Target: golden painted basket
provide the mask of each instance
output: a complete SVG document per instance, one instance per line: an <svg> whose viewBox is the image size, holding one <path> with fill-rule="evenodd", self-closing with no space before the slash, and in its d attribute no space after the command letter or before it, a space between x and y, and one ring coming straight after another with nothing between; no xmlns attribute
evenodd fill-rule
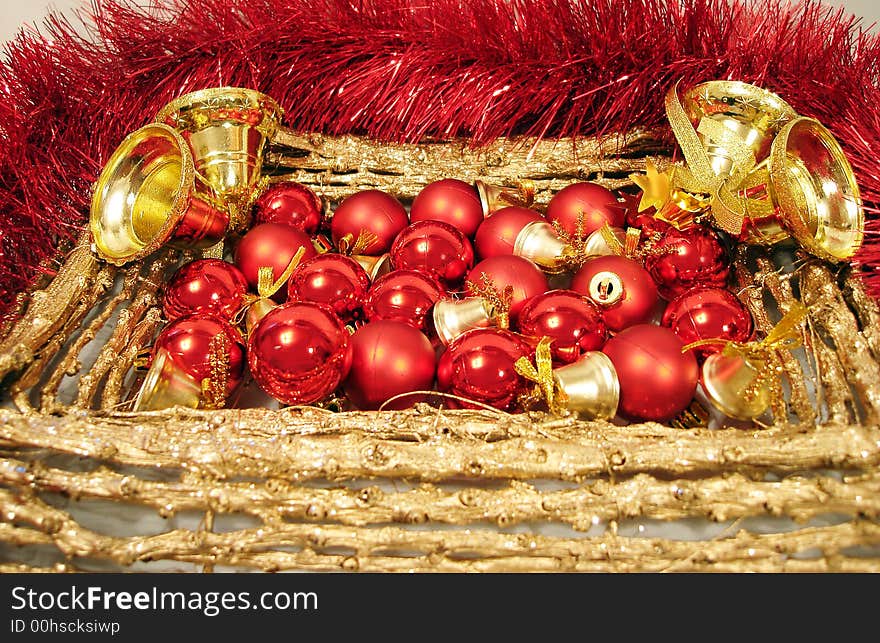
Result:
<svg viewBox="0 0 880 643"><path fill-rule="evenodd" d="M764 333L798 299L810 310L801 326L804 354L778 354L786 397L773 405L773 427L681 428L700 423L694 415L673 427L650 423L625 426L546 415L439 410L425 405L398 412L333 412L315 407L129 412L143 376L135 362L161 325L159 299L164 281L185 256L166 249L123 269L100 262L85 240L69 254L56 277L22 299L23 317L1 334L0 367L7 403L0 413L0 571L188 570L535 571L880 571L880 429L880 310L849 272L803 255L787 270L770 257L741 252L734 267L738 294ZM650 159L663 166L670 151L643 131L621 139L544 142L500 140L478 151L461 142L393 146L355 137L333 138L281 130L276 136L263 171L310 185L330 203L361 189L380 188L408 201L429 181L449 177L503 184L528 179L535 183L539 203L572 181L589 179L620 189Z"/></svg>

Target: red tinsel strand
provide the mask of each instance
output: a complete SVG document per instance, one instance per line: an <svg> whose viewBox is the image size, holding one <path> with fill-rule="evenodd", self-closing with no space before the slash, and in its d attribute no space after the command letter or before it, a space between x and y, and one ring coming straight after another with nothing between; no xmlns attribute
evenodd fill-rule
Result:
<svg viewBox="0 0 880 643"><path fill-rule="evenodd" d="M869 215L867 243L858 260L866 268L868 285L879 295L880 175L876 160L880 145L879 36L865 32L856 18L813 2L697 0L432 0L155 0L147 10L128 0L98 0L73 23L50 15L39 33L27 30L6 46L0 76L0 296L0 310L8 310L16 294L31 284L43 259L53 257L60 242L75 238L87 215L91 187L105 159L126 133L150 120L162 105L182 93L218 84L249 86L273 95L287 110L287 125L331 134L364 133L382 140L469 137L478 146L503 135L582 136L625 131L635 126L664 127L663 95L672 82L728 78L752 82L779 93L801 113L819 118L841 139L856 170Z"/></svg>

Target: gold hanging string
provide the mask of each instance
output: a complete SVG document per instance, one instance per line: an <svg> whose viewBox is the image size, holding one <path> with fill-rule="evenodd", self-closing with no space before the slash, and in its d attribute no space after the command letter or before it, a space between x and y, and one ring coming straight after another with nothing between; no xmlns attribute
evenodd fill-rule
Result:
<svg viewBox="0 0 880 643"><path fill-rule="evenodd" d="M231 346L231 342L225 333L221 332L212 338L209 345L210 376L203 379L201 384L203 409L219 409L225 406L227 390L229 381L230 363L229 353Z"/></svg>
<svg viewBox="0 0 880 643"><path fill-rule="evenodd" d="M485 272L481 272L479 281L467 280L466 284L467 290L475 296L481 297L489 306L491 316L499 328L506 329L510 328L510 309L512 304L513 288L510 284L499 291L491 277Z"/></svg>
<svg viewBox="0 0 880 643"><path fill-rule="evenodd" d="M379 240L377 234L361 228L356 239L352 233L349 233L340 238L337 245L340 253L348 256L364 254L367 248L368 248Z"/></svg>
<svg viewBox="0 0 880 643"><path fill-rule="evenodd" d="M523 377L536 383L533 395L542 397L546 402L551 413L561 415L566 413L567 395L559 387L553 375L552 353L550 348L552 341L549 337L542 337L535 351L535 365L526 357L519 358L514 365L516 372Z"/></svg>

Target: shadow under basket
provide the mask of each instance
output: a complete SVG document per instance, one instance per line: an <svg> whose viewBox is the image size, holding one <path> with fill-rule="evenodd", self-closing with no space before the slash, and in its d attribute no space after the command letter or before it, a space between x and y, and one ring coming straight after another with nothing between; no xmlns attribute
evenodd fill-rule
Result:
<svg viewBox="0 0 880 643"><path fill-rule="evenodd" d="M108 265L93 255L86 240L68 254L56 277L24 298L20 319L5 330L0 345L0 373L6 405L0 411L0 571L300 569L386 571L880 571L880 429L880 310L850 271L800 254L787 268L764 249L735 249L733 287L764 334L796 300L810 310L801 327L804 354L778 353L784 396L772 404L772 426L743 425L718 429L638 424L624 426L545 415L440 410L423 405L397 412L334 412L314 407L130 412L144 373L135 365L162 325L160 299L163 283L187 255L167 249L124 269ZM573 180L592 180L623 190L648 159L663 167L669 152L646 132L608 140L501 141L477 150L462 142L384 145L362 138L303 135L281 130L263 168L273 179L305 182L331 203L359 190L377 188L409 201L427 182L448 177L510 185L533 180L539 204Z"/></svg>

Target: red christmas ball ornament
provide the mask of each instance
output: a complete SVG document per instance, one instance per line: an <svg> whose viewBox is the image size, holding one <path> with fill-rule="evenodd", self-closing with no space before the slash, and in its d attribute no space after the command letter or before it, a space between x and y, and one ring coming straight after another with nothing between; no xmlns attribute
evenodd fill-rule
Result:
<svg viewBox="0 0 880 643"><path fill-rule="evenodd" d="M529 355L532 349L524 339L510 331L492 328L470 330L456 338L441 356L437 368L438 390L488 404L502 410L511 410L515 404L518 396L529 388L529 382L515 371L514 363L521 357ZM453 408L479 408L472 405L447 399L444 403Z"/></svg>
<svg viewBox="0 0 880 643"><path fill-rule="evenodd" d="M370 285L369 277L362 266L352 258L336 253L325 253L298 265L288 281L288 301L299 301L326 304L346 323L362 316L362 306Z"/></svg>
<svg viewBox="0 0 880 643"><path fill-rule="evenodd" d="M749 312L736 296L726 289L707 287L697 287L680 295L669 303L663 315L661 324L669 328L686 344L704 340L719 339L717 343L701 346L694 349L698 355L704 357L721 350L728 341L745 342L751 338L753 327L753 321Z"/></svg>
<svg viewBox="0 0 880 643"><path fill-rule="evenodd" d="M530 223L543 220L540 214L532 210L516 206L512 206L500 209L483 221L477 229L474 244L478 256L482 259L503 255L512 255L517 237L524 227Z"/></svg>
<svg viewBox="0 0 880 643"><path fill-rule="evenodd" d="M573 236L577 233L578 220L582 219L582 234L584 238L607 223L612 227L624 227L624 209L610 190L598 184L589 182L578 182L565 187L552 197L547 207L546 218L550 223L557 222L569 234Z"/></svg>
<svg viewBox="0 0 880 643"><path fill-rule="evenodd" d="M607 338L607 329L597 305L579 293L569 290L553 290L533 297L527 301L519 313L518 328L521 334L538 338L546 336L552 339L551 349L554 362L561 365L574 362L585 352L599 350Z"/></svg>
<svg viewBox="0 0 880 643"><path fill-rule="evenodd" d="M433 306L445 296L442 288L435 279L418 271L408 270L397 270L381 277L373 283L368 292L363 307L366 318L372 323L377 320L389 320L407 323L422 331L427 333L431 325L430 312Z"/></svg>
<svg viewBox="0 0 880 643"><path fill-rule="evenodd" d="M172 277L165 288L163 300L163 312L167 320L174 320L188 314L200 312L213 314L229 322L242 307L248 290L248 283L243 273L230 263L219 259L199 259L182 266Z"/></svg>
<svg viewBox="0 0 880 643"><path fill-rule="evenodd" d="M571 289L586 296L598 305L608 329L614 332L618 332L630 326L649 321L653 315L658 301L657 287L646 270L636 261L617 255L609 255L588 260L574 276L571 285Z"/></svg>
<svg viewBox="0 0 880 643"><path fill-rule="evenodd" d="M339 319L327 305L294 301L278 306L263 317L253 329L248 342L248 361L251 373L262 390L285 404L311 404L324 398L334 391L347 374L351 364L349 334Z"/></svg>
<svg viewBox="0 0 880 643"><path fill-rule="evenodd" d="M625 223L626 227L639 228L643 233L643 238L656 232L662 233L666 231L671 225L654 217L656 210L654 207L649 207L640 213L638 209L641 199L641 195L633 195L626 193L621 194L621 205L625 213Z"/></svg>
<svg viewBox="0 0 880 643"><path fill-rule="evenodd" d="M500 255L479 261L469 273L467 281L478 286L484 285L483 274L487 277L492 286L501 294L507 286L512 286L513 292L510 311L510 318L515 321L526 301L532 297L548 292L549 287L546 275L532 262L524 258L512 255ZM480 296L481 292L472 290L469 286L468 291L468 296Z"/></svg>
<svg viewBox="0 0 880 643"><path fill-rule="evenodd" d="M420 221L410 225L401 232L394 241L390 252L394 268L399 269L420 271L437 279L448 289L456 288L473 265L474 258L472 244L458 229L449 224L438 221Z"/></svg>
<svg viewBox="0 0 880 643"><path fill-rule="evenodd" d="M254 219L256 224L267 223L274 223L288 225L298 229L310 236L315 235L321 225L323 216L323 208L321 200L316 193L305 185L292 181L284 181L271 186L257 199L254 205Z"/></svg>
<svg viewBox="0 0 880 643"><path fill-rule="evenodd" d="M265 223L253 227L241 239L236 247L234 257L236 266L241 270L252 289L256 290L258 285L259 269L263 267L271 267L273 272L273 279L278 279L284 272L299 249L304 247L303 261L315 256L316 252L307 233L287 225L272 223ZM282 288L272 297L277 301L284 301L285 294Z"/></svg>
<svg viewBox="0 0 880 643"><path fill-rule="evenodd" d="M456 179L443 179L429 184L415 197L410 210L410 218L412 222L427 220L443 221L457 228L467 237L473 237L478 227L484 219L482 206L476 188L466 182Z"/></svg>
<svg viewBox="0 0 880 643"><path fill-rule="evenodd" d="M690 351L682 353L684 343L668 328L647 324L641 324L626 329L607 341L602 350L611 360L617 373L620 389L619 413L628 419L663 422L674 418L690 404L695 394L698 377L697 359Z"/></svg>
<svg viewBox="0 0 880 643"><path fill-rule="evenodd" d="M365 247L360 253L364 255L379 255L388 251L397 235L407 226L409 222L406 210L402 204L392 196L379 190L366 190L354 194L344 199L335 210L330 224L333 243L338 246L341 239L347 235L351 235L352 242L356 241L362 232L372 233L377 239Z"/></svg>
<svg viewBox="0 0 880 643"><path fill-rule="evenodd" d="M164 351L172 364L188 375L198 384L213 377L212 361L216 360L216 349L217 343L213 341L216 336L225 335L228 341L224 343L227 349L226 359L228 364L227 381L227 395L231 394L242 382L245 360L245 346L240 332L224 319L206 313L194 313L177 319L166 326L154 342L152 353L154 360L159 351Z"/></svg>
<svg viewBox="0 0 880 643"><path fill-rule="evenodd" d="M707 286L723 288L726 284L730 269L728 258L715 233L710 229L700 226L695 226L679 231L671 226L667 229L651 254L646 258L645 266L657 285L661 295L668 301L696 286Z"/></svg>
<svg viewBox="0 0 880 643"><path fill-rule="evenodd" d="M387 400L402 393L432 389L436 367L435 352L430 342L422 332L407 323L389 320L377 320L358 328L351 338L352 361L349 373L344 382L344 388L347 396L358 409L369 410L377 409ZM413 397L405 397L390 403L386 408L395 409L409 408L417 400Z"/></svg>

